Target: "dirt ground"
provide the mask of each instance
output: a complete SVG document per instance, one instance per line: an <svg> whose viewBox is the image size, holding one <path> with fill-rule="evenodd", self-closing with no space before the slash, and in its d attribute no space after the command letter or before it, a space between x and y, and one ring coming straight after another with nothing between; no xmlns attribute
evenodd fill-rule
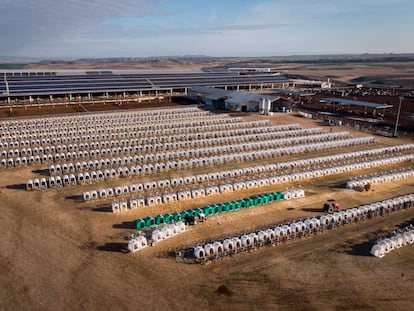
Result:
<svg viewBox="0 0 414 311"><path fill-rule="evenodd" d="M346 106L333 106L320 102L321 99L332 97L336 97L338 96L333 96L327 92L325 93L322 92L317 94L310 99L307 100L297 108L304 108L315 112L322 111L334 113L341 117L348 117L371 118L376 119L377 115L373 113L373 109L367 109L366 114L363 107L352 106L349 108ZM398 96L365 96L355 97L349 96L344 98L383 104L388 104L393 106L392 108L388 108L385 110L383 120L377 123L370 124L367 122L359 122L367 126L373 126L379 129L383 129L387 126L392 129L394 128L397 117L399 105L399 100ZM402 103L400 113L399 128L405 131L414 132L414 120L411 118L414 114L414 99L410 98L406 98ZM352 122L352 120L344 119L344 122Z"/></svg>
<svg viewBox="0 0 414 311"><path fill-rule="evenodd" d="M7 108L0 106L0 119L9 118L15 118L31 116L36 116L43 117L49 115L91 112L116 110L139 109L163 107L178 105L169 99L159 99L145 100L138 102L132 99L128 102L124 103L121 105L113 103L107 103L103 101L97 101L93 103L69 104L60 103L53 105L38 105Z"/></svg>
<svg viewBox="0 0 414 311"><path fill-rule="evenodd" d="M330 78L338 81L345 82L362 77L368 80L382 80L391 82L396 80L401 84L405 84L407 79L408 85L412 85L414 74L413 65L413 61L408 59L402 62L397 60L384 60L380 58L366 58L366 61L357 60L358 58L351 58L344 56L331 57L331 61L319 62L318 57L314 57L311 62L307 56L302 57L294 57L294 61L289 57L251 58L236 57L224 58L213 58L209 57L152 59L148 60L144 59L117 61L98 60L92 61L76 61L66 62L34 63L26 65L24 69L31 70L64 70L68 69L99 70L130 69L141 70L174 70L187 71L202 70L203 68L252 67L259 67L270 68L283 73L304 75L309 77Z"/></svg>
<svg viewBox="0 0 414 311"><path fill-rule="evenodd" d="M192 227L185 233L133 254L125 253L126 235L133 233L134 220L140 217L248 196L252 194L285 189L285 187L276 187L226 195L173 205L148 208L117 214L109 213L96 208L96 203L79 203L65 197L79 193L88 188L80 186L42 192L29 192L10 185L21 184L34 175L34 167L0 170L0 233L2 237L0 244L0 310L131 310L276 310L411 310L414 299L411 294L414 283L414 257L413 246L406 246L379 259L369 255L370 247L376 238L394 230L399 226L414 222L414 209L396 212L392 214L280 245L233 256L203 265L182 263L171 256L170 251L203 241L292 219L321 214L320 208L326 199L333 197L342 203L342 209L395 196L414 192L414 180L376 186L370 192L356 192L342 187L347 179L360 173L345 174L303 182L307 197L294 201L284 201L212 217L204 224ZM279 114L267 118L251 114L245 119L270 118L274 124L300 122L306 127L318 126L314 121ZM412 142L408 140L377 137L379 142L375 145L329 151L335 153ZM184 176L192 172L181 171L178 175ZM364 134L352 131L356 137ZM295 158L304 158L310 155L299 155ZM268 161L286 161L286 158ZM118 184L125 184L126 180L120 180Z"/></svg>

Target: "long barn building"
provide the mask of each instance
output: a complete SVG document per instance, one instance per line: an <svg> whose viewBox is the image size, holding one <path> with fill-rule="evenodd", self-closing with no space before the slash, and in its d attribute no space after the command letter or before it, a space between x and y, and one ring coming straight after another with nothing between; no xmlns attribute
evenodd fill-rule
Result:
<svg viewBox="0 0 414 311"><path fill-rule="evenodd" d="M195 86L202 86L215 87L233 90L247 90L278 87L290 81L285 77L277 74L264 74L266 73L243 75L233 72L145 72L125 70L121 71L5 71L0 73L0 100L9 102L14 99L45 97L60 97L85 96L89 98L97 96L126 95L134 94L141 95L154 95L179 93L187 94L188 88Z"/></svg>

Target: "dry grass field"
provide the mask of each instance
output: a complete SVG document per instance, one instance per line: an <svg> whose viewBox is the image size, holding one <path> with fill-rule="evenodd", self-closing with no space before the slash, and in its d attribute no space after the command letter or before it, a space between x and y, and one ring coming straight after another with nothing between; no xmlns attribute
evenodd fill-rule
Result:
<svg viewBox="0 0 414 311"><path fill-rule="evenodd" d="M78 202L69 198L95 186L78 186L34 192L28 192L16 186L35 176L33 170L46 168L42 166L0 170L0 309L5 310L249 310L412 310L414 299L411 293L414 285L414 254L412 245L396 250L381 259L368 255L372 242L379 236L395 230L400 225L414 222L414 209L408 209L309 237L211 262L205 265L183 263L170 255L171 251L221 236L293 219L322 214L321 207L326 199L334 197L346 208L414 192L414 179L374 187L368 192L358 192L343 188L349 177L361 175L361 171L321 178L301 183L306 193L306 198L292 201L283 201L212 217L205 223L190 227L185 233L133 254L125 252L126 236L134 232L134 220L140 217L190 208L216 202L223 202L259 193L285 190L286 186L265 188L200 199L187 202L140 209L116 214L97 208L97 202ZM274 124L301 123L303 127L315 127L317 122L283 114L264 116L248 114L245 120L270 119ZM378 144L333 150L310 155L330 154L413 142L409 140L378 137ZM261 161L267 163L311 156L301 155ZM144 179L137 178L106 183L110 185L137 182ZM182 176L199 171L182 171L171 174ZM402 164L383 168L380 170L408 166ZM353 136L364 136L361 132L351 131ZM241 166L254 165L244 162Z"/></svg>
<svg viewBox="0 0 414 311"><path fill-rule="evenodd" d="M156 108L177 105L174 102L167 99L158 99L138 101L132 99L127 103L123 103L121 106L112 102L111 103L99 102L97 101L93 103L81 103L81 105L73 103L69 104L65 104L59 103L52 105L51 104L47 105L17 106L12 108L0 106L0 119L11 118L34 117L32 116L41 117L52 115L74 113L84 113L85 111L90 112L117 110L139 109L146 108Z"/></svg>
<svg viewBox="0 0 414 311"><path fill-rule="evenodd" d="M266 67L284 74L301 75L318 79L325 79L330 78L341 83L347 83L355 79L361 82L374 82L382 84L399 85L414 89L414 58L412 54L402 55L373 55L340 55L290 56L255 58L235 57L177 57L137 59L55 61L26 64L23 69L34 70L70 70L74 69L81 70L163 70L196 71L206 69L212 69L234 67Z"/></svg>

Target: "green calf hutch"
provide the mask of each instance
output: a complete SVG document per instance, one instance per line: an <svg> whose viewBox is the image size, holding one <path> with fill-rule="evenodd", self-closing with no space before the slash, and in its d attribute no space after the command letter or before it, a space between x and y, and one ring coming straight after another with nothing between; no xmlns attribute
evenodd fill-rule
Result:
<svg viewBox="0 0 414 311"><path fill-rule="evenodd" d="M231 210L231 206L230 202L227 202L222 204L223 206L223 207L222 211L225 212L229 212Z"/></svg>
<svg viewBox="0 0 414 311"><path fill-rule="evenodd" d="M211 205L213 206L206 206L203 208L203 212L206 216L213 215L216 213L216 209L215 205Z"/></svg>
<svg viewBox="0 0 414 311"><path fill-rule="evenodd" d="M235 210L237 210L243 208L243 200L236 200L238 201L234 201L235 206Z"/></svg>
<svg viewBox="0 0 414 311"><path fill-rule="evenodd" d="M284 193L281 192L277 192L277 200L283 200L284 198Z"/></svg>
<svg viewBox="0 0 414 311"><path fill-rule="evenodd" d="M181 211L183 212L176 212L172 214L167 213L163 215L159 214L155 218L150 216L143 219L136 219L136 228L140 230L146 227L150 227L154 225L167 224L172 222L176 222L180 220L188 220L190 216L198 217L202 212L207 216L211 216L216 214L220 214L225 212L236 211L242 208L248 208L268 204L275 201L279 201L284 199L284 192L274 192L265 194L253 196L249 198L228 202L216 204L208 205L202 208L197 208Z"/></svg>
<svg viewBox="0 0 414 311"><path fill-rule="evenodd" d="M176 222L182 219L182 217L181 213L176 212L172 214L173 221Z"/></svg>
<svg viewBox="0 0 414 311"><path fill-rule="evenodd" d="M136 222L136 228L137 230L141 230L145 228L146 226L146 224L144 220L142 219L137 219Z"/></svg>
<svg viewBox="0 0 414 311"><path fill-rule="evenodd" d="M148 227L155 225L155 218L150 216L149 216L144 219L145 223L145 226Z"/></svg>
<svg viewBox="0 0 414 311"><path fill-rule="evenodd" d="M215 205L216 211L217 212L215 213L220 214L225 211L224 208L224 204L217 204Z"/></svg>
<svg viewBox="0 0 414 311"><path fill-rule="evenodd" d="M244 201L243 203L244 207L243 205L244 208L249 208L253 206L254 206L254 200L252 198L248 198L243 200Z"/></svg>
<svg viewBox="0 0 414 311"><path fill-rule="evenodd" d="M185 220L186 219L188 218L190 213L188 212L190 211L182 211L180 214L181 219Z"/></svg>

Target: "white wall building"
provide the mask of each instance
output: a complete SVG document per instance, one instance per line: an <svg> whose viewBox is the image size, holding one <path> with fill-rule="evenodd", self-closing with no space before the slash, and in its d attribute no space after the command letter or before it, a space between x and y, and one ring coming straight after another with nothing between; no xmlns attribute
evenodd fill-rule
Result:
<svg viewBox="0 0 414 311"><path fill-rule="evenodd" d="M280 97L255 93L235 91L199 86L189 88L188 93L188 97L203 103L208 106L220 109L224 109L234 111L259 111L260 104L265 98L268 102L272 103L280 99ZM272 111L272 107L270 107L270 111Z"/></svg>

